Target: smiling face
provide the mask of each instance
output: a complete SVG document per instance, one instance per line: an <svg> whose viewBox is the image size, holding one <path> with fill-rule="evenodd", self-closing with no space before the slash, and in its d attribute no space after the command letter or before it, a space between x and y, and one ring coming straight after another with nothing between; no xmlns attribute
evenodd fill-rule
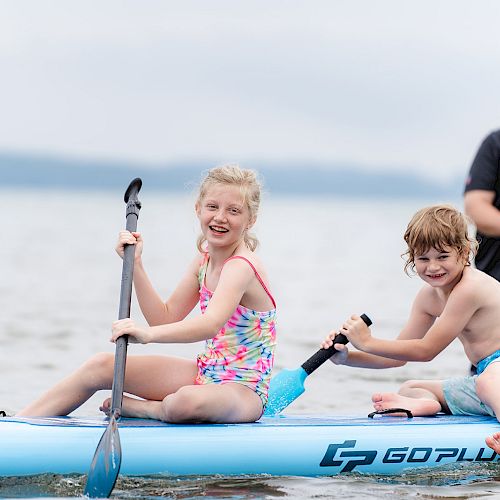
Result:
<svg viewBox="0 0 500 500"><path fill-rule="evenodd" d="M252 226L254 221L251 220L248 207L241 189L237 186L219 184L215 184L209 187L205 195L196 205L196 210L200 223L202 232L209 246L231 246L239 244L243 239L245 232Z"/></svg>
<svg viewBox="0 0 500 500"><path fill-rule="evenodd" d="M456 249L446 247L440 250L435 248L431 248L424 253L415 256L415 269L420 278L433 287L441 288L449 285L454 286L460 280L463 270L467 263L467 258L459 254Z"/></svg>
<svg viewBox="0 0 500 500"><path fill-rule="evenodd" d="M474 237L470 238L468 228L469 221L465 215L450 205L441 204L426 207L416 212L410 221L404 235L404 239L408 246L407 250L403 255L406 261L404 270L408 275L410 270L416 270L417 257L427 253L431 248L443 253L450 253L453 249L455 255L464 261L464 265L468 265L469 259L475 255L477 248L477 242Z"/></svg>

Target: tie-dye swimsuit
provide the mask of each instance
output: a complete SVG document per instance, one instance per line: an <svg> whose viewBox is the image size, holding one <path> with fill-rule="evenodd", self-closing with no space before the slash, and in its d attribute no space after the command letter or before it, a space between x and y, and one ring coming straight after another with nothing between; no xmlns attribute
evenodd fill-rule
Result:
<svg viewBox="0 0 500 500"><path fill-rule="evenodd" d="M262 312L247 308L239 304L231 317L215 337L206 341L204 353L197 356L198 372L195 384L218 383L240 383L254 390L262 400L263 408L266 405L276 342L275 320L276 314L276 303L252 263L242 256L234 256L227 260L238 258L243 259L251 266L256 276L273 303L274 309ZM199 271L198 278L200 286L200 306L203 314L213 293L205 287L205 279L209 258L208 253L206 253Z"/></svg>

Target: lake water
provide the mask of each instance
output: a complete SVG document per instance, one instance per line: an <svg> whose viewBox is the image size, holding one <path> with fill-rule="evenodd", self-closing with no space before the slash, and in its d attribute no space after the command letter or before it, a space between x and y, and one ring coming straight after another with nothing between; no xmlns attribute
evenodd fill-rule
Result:
<svg viewBox="0 0 500 500"><path fill-rule="evenodd" d="M86 192L22 190L2 190L4 216L1 247L0 315L0 408L12 413L18 410L97 351L115 352L109 340L111 322L117 317L122 262L113 251L117 233L125 224L125 207L121 192ZM255 231L261 242L259 252L265 263L280 313L275 370L297 367L316 350L323 337L352 313L366 312L372 319L374 336L393 338L405 323L413 297L420 286L419 279L404 275L401 254L404 250L402 236L409 218L418 208L441 200L379 200L276 197L266 196ZM170 480L120 479L113 495L124 498L263 498L422 498L483 498L500 495L500 476L494 467L483 466L471 475L460 470L435 473L421 477L380 478L352 476L325 478L221 478ZM371 392L396 390L401 382L409 378L441 378L464 374L469 366L457 341L430 363L413 363L398 369L371 371L326 364L307 379L306 391L286 412L290 413L364 415L370 411ZM149 192L146 185L140 195L143 206L138 223L145 240L144 262L156 287L164 297L172 291L195 251L198 228L193 209L194 195ZM0 497L69 496L81 494L85 478L79 477L0 478ZM163 353L193 357L201 348L200 344L130 346L129 353ZM98 405L108 395L101 392L76 411L76 415L98 415ZM132 305L132 316L143 321L135 300Z"/></svg>

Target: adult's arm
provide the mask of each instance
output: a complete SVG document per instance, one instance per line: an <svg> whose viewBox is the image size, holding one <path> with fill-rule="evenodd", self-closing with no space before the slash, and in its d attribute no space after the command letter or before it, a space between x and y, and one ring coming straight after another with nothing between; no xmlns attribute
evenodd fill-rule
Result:
<svg viewBox="0 0 500 500"><path fill-rule="evenodd" d="M466 214L470 217L480 232L487 236L496 237L500 237L500 211L493 204L495 197L495 191L477 189L465 192L464 197L464 206Z"/></svg>
<svg viewBox="0 0 500 500"><path fill-rule="evenodd" d="M464 190L464 203L465 211L475 224L479 232L487 236L494 237L500 237L500 206L498 198L500 197L500 185L499 181L500 171L500 131L494 131L484 139L479 147L471 166Z"/></svg>

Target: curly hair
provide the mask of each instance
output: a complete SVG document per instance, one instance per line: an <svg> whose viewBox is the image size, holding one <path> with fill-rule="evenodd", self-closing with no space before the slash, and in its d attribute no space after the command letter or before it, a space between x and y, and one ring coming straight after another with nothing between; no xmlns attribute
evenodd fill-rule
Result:
<svg viewBox="0 0 500 500"><path fill-rule="evenodd" d="M476 253L478 244L476 240L470 237L468 228L471 221L466 216L451 205L439 204L423 208L415 213L408 225L404 235L404 239L408 247L406 252L402 255L406 260L404 270L408 274L409 269L415 271L415 256L425 254L429 249L434 248L441 252L454 248L458 254L467 258L468 265Z"/></svg>

